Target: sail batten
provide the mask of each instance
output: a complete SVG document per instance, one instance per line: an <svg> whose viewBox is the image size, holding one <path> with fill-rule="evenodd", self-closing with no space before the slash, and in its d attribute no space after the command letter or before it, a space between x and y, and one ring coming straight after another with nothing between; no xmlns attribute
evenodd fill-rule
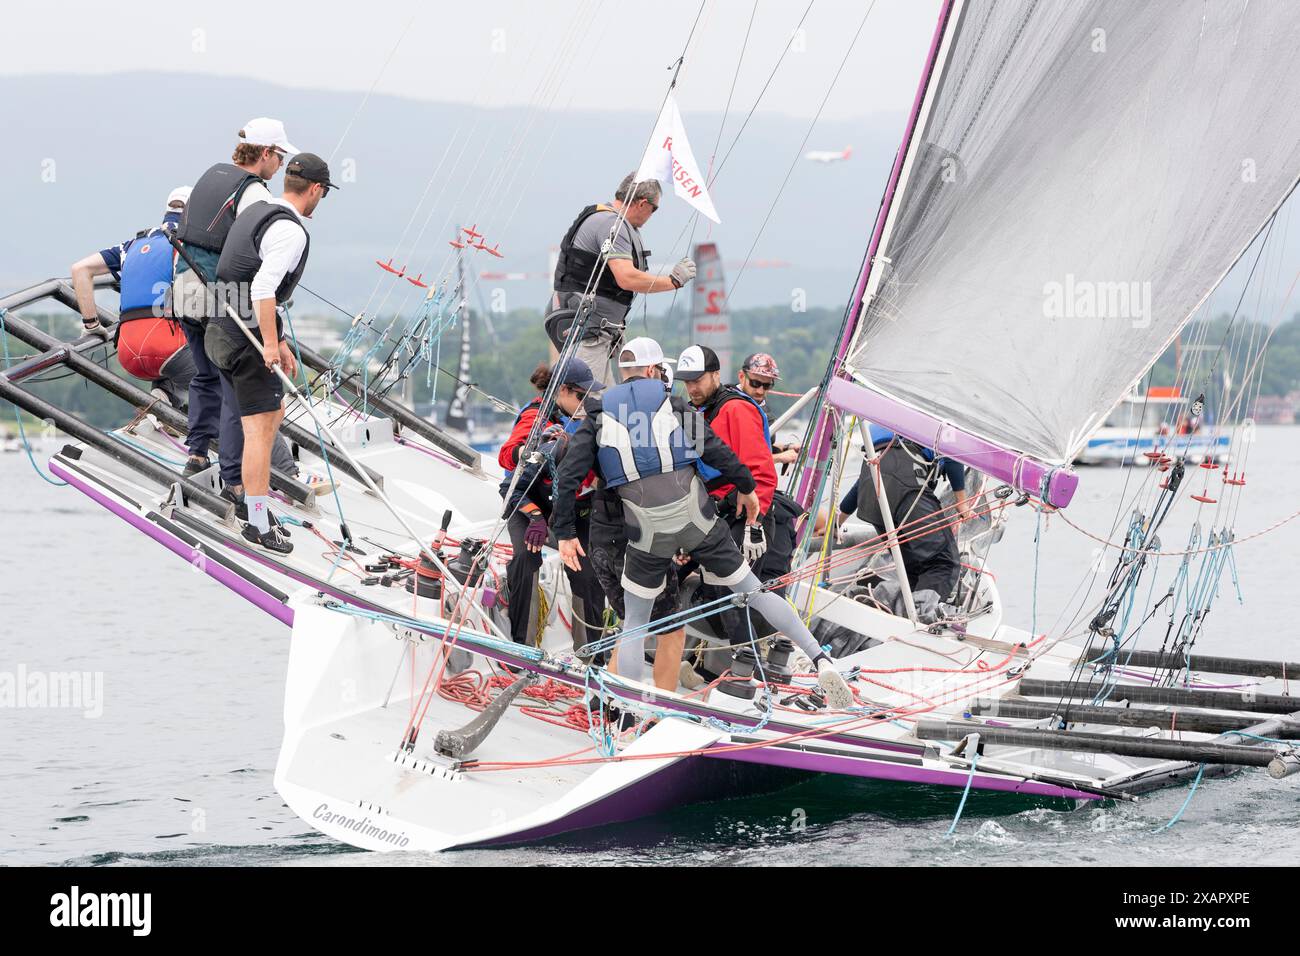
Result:
<svg viewBox="0 0 1300 956"><path fill-rule="evenodd" d="M896 196L867 288L862 322L846 367L875 391L1049 466L1068 465L1096 422L1133 385L1210 294L1294 185L1300 166L1300 74L1289 66L1300 37L1300 5L1282 3L1138 4L1118 0L1011 2L968 0L951 23L948 57L932 79L929 108L911 143L906 181Z"/></svg>

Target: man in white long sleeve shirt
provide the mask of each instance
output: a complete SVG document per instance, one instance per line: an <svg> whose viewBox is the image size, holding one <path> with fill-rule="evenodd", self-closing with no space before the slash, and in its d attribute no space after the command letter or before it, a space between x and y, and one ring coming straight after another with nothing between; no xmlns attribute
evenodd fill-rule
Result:
<svg viewBox="0 0 1300 956"><path fill-rule="evenodd" d="M289 554L293 549L287 532L269 512L270 454L283 414L283 386L274 369L278 366L291 378L297 373L294 353L284 338L278 307L289 300L307 265L310 242L304 223L333 186L326 163L314 154L301 153L286 165L282 198L255 203L238 216L225 242L217 268L219 307L216 317L209 322L205 338L206 352L233 389L244 433L242 468L248 521L243 530L245 540L275 554ZM245 330L259 343L255 347Z"/></svg>
<svg viewBox="0 0 1300 956"><path fill-rule="evenodd" d="M202 274L197 276L184 257L177 262L173 293L174 310L188 343L197 370L190 383L187 444L190 455L184 473L187 477L209 468L210 443L219 439L220 476L224 486L223 494L237 502L243 498L241 467L243 436L233 398L204 351L205 326L214 313L215 304L209 291L226 237L238 215L257 202L273 199L267 183L298 150L287 139L282 121L261 117L248 121L241 130L230 162L213 164L195 183L176 235ZM276 467L292 475L297 471L286 443L281 442L276 457Z"/></svg>

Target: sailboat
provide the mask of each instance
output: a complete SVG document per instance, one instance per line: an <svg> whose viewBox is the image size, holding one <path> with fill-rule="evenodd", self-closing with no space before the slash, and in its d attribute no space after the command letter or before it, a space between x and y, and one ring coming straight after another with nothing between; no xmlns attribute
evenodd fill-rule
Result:
<svg viewBox="0 0 1300 956"><path fill-rule="evenodd" d="M575 649L556 557L543 564L538 645L514 644L503 629L502 604L531 596L505 594L498 480L492 462L304 347L319 388L296 392L284 429L312 469L332 472L335 494L319 498L285 475L272 481L296 550L282 559L248 549L213 472L183 479L174 458L184 419L84 357L98 340L55 341L14 313L37 302L73 303L67 283L56 279L0 300L4 330L38 351L0 374L0 398L58 425L74 441L48 460L50 472L292 629L276 790L305 822L335 839L376 852L517 844L788 783L792 772L1006 794L1059 803L1132 800L1157 787L1252 767L1281 780L1300 770L1300 706L1285 691L1288 662L1200 656L1192 649L1205 617L1189 604L1158 649L1138 649L1120 611L1160 550L1155 531L1175 500L1185 505L1211 476L1176 460L1122 542L1105 596L1085 628L1042 634L1005 620L989 547L1012 512L1065 510L1080 482L1070 463L1106 411L1133 386L1289 195L1300 172L1300 72L1282 69L1300 40L1300 11L1289 5L1217 4L1192 9L1104 0L1070 4L945 0L839 336L813 407L806 454L791 487L814 515L846 479L846 437L874 422L980 472L976 528L962 530L966 570L953 598L959 613L929 624L873 603L857 585L864 573L898 576L899 542L923 529L902 524L844 545L806 525L785 594L816 628L852 635L857 649L839 659L857 704L835 712L819 696L807 663L756 635L749 658L704 688L668 691L626 680ZM34 396L22 381L59 363L143 409L132 422L108 436ZM1051 298L1068 281L1152 284L1131 314L1056 315ZM1233 540L1226 526L1188 548L1183 560L1218 574ZM1219 499L1242 494L1245 485L1216 473ZM693 641L708 641L693 610L681 616ZM868 458L864 487L878 486L878 465Z"/></svg>

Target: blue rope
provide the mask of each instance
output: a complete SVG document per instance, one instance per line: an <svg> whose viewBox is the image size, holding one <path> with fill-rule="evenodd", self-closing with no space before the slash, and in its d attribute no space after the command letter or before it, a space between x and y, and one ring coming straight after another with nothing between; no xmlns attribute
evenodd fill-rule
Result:
<svg viewBox="0 0 1300 956"><path fill-rule="evenodd" d="M336 505L337 513L341 525L346 526L346 520L338 491L338 485L334 477L326 445L319 426L313 416L312 420L322 457L326 467L328 480L331 484L331 491ZM302 372L303 367L298 342L289 311L286 307L284 313L295 352L299 371ZM326 579L327 582L331 580L343 557L343 546L337 550L334 562ZM311 402L310 390L306 390L307 400ZM304 386L306 383L306 376L303 372Z"/></svg>
<svg viewBox="0 0 1300 956"><path fill-rule="evenodd" d="M1182 817L1197 789L1201 781L1206 764L1201 763L1191 788L1183 804L1171 819L1167 823L1153 831L1159 833L1167 830L1173 827Z"/></svg>
<svg viewBox="0 0 1300 956"><path fill-rule="evenodd" d="M41 478L48 483L57 487L68 486L67 482L53 478L41 470L34 457L30 443L26 435L20 411L16 404L12 404L16 425L28 459L32 467ZM7 313L6 309L0 308L0 341L3 345L3 354L6 368L10 365L11 359L7 342L8 335L4 320Z"/></svg>
<svg viewBox="0 0 1300 956"><path fill-rule="evenodd" d="M950 838L954 833L962 816L967 799L971 789L976 771L978 759L978 751L972 753L970 772L955 815L953 820L945 836Z"/></svg>

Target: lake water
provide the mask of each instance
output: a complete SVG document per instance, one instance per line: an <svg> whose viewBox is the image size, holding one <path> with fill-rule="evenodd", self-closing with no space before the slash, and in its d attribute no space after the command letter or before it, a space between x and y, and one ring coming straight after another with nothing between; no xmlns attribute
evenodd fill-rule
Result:
<svg viewBox="0 0 1300 956"><path fill-rule="evenodd" d="M101 715L88 718L75 709L0 709L0 863L297 863L381 865L664 863L764 864L1293 864L1300 852L1300 776L1274 782L1258 771L1203 782L1177 826L1158 833L1187 797L1186 787L1157 793L1135 804L1076 810L1008 804L973 794L954 838L944 837L959 798L955 792L816 779L770 796L691 807L641 822L577 835L544 846L426 856L365 854L319 836L285 807L271 785L281 732L280 708L289 634L283 627L75 492L42 482L21 453L0 456L0 673L78 671L103 674ZM1295 618L1300 518L1235 549L1244 604L1227 577L1198 647L1202 651L1296 660L1300 655ZM1046 627L1073 614L1072 594L1096 560L1097 544L1054 517L1045 521L1036 550L1034 514L1020 508L992 558L1011 623ZM1261 428L1250 452L1247 492L1234 524L1241 539L1300 509L1300 428ZM1146 470L1084 469L1079 494L1068 514L1081 527L1108 537L1120 501L1152 478ZM1184 498L1161 534L1166 551L1185 548L1193 510ZM1156 591L1162 594L1178 559L1164 558ZM1031 584L1038 564L1036 609Z"/></svg>

